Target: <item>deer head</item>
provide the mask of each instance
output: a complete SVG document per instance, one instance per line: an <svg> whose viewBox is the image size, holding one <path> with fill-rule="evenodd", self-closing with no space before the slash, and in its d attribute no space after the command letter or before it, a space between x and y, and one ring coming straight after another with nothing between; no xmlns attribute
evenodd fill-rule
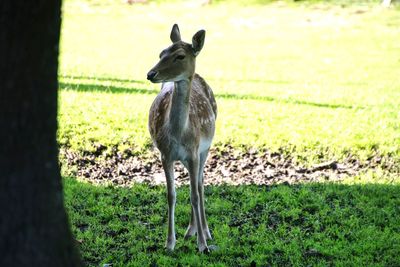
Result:
<svg viewBox="0 0 400 267"><path fill-rule="evenodd" d="M198 31L192 38L192 44L186 43L182 41L179 29L177 24L174 24L171 31L170 38L173 44L160 53L160 61L147 73L147 79L154 83L167 82L173 82L190 79L194 75L195 69L195 59L203 47L205 38L205 31L203 30Z"/></svg>

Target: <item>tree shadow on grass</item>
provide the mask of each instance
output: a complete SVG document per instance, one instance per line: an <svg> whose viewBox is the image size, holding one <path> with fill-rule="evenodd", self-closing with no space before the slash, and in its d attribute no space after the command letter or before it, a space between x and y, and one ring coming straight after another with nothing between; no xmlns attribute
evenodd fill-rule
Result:
<svg viewBox="0 0 400 267"><path fill-rule="evenodd" d="M323 108L328 108L335 109L339 108L346 109L362 109L362 107L354 106L350 105L338 104L320 103L294 99L288 98L290 99L285 99L268 96L258 96L243 94L237 95L239 94L216 94L217 99L218 97L226 99L243 100L255 100L260 101L275 102L279 102L287 104L295 104L304 105Z"/></svg>
<svg viewBox="0 0 400 267"><path fill-rule="evenodd" d="M398 252L400 248L400 186L372 184L362 185L347 185L330 183L264 186L249 185L235 186L205 186L207 216L214 240L208 243L218 245L220 249L208 255L201 255L196 252L196 238L184 241L183 236L190 217L190 190L187 185L177 189L176 227L177 233L177 245L174 253L166 253L163 247L167 223L167 207L165 187L137 184L129 188L93 186L67 177L64 182L66 204L76 238L80 241L81 252L86 262L97 266L101 263L110 263L117 266L136 265L195 265L200 262L204 265L249 266L284 266L325 265L364 266L368 265L399 266L400 256Z"/></svg>
<svg viewBox="0 0 400 267"><path fill-rule="evenodd" d="M270 102L276 102L288 104L292 104L305 105L314 107L335 109L339 108L346 109L363 109L364 107L348 105L341 104L337 104L321 103L301 100L293 99L285 99L268 96L263 96L244 94L237 94L217 93L213 95L217 98L223 99L240 100L250 100ZM82 92L100 92L117 94L120 93L143 94L157 94L159 90L134 87L125 87L108 85L96 84L79 83L63 82L62 81L58 83L61 90L72 90Z"/></svg>
<svg viewBox="0 0 400 267"><path fill-rule="evenodd" d="M71 90L81 92L99 92L103 93L122 94L126 93L135 94L156 94L160 91L158 90L151 89L132 87L121 87L108 85L94 84L90 84L80 83L82 84L75 83L71 83L59 82L59 88L62 90Z"/></svg>
<svg viewBox="0 0 400 267"><path fill-rule="evenodd" d="M118 78L114 78L108 77L109 78L101 77L82 76L68 75L61 75L58 77L63 79L82 80L101 81L115 82L126 83L144 84L145 82L141 80L125 79Z"/></svg>

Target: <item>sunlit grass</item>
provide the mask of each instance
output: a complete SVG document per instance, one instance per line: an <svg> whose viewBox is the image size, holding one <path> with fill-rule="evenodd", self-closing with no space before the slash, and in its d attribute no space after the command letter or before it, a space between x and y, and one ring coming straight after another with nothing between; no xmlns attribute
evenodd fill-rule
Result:
<svg viewBox="0 0 400 267"><path fill-rule="evenodd" d="M263 6L213 5L193 8L193 4L164 4L134 5L116 4L94 5L89 2L67 1L64 5L60 65L61 98L59 139L61 144L69 146L76 150L91 150L96 142L108 147L126 145L131 146L138 153L146 152L151 142L147 129L147 116L149 107L159 87L144 80L146 73L157 61L159 51L169 45L169 32L172 24L178 21L184 40L190 41L192 35L200 28L207 29L206 44L198 59L197 70L211 85L217 97L219 112L215 144L231 143L237 147L252 146L276 150L282 148L313 162L323 154L325 158L341 158L352 152L364 159L375 152L399 156L400 138L400 59L398 52L400 48L397 10L388 10L372 5L354 5L344 8L333 5L294 5L281 3Z"/></svg>

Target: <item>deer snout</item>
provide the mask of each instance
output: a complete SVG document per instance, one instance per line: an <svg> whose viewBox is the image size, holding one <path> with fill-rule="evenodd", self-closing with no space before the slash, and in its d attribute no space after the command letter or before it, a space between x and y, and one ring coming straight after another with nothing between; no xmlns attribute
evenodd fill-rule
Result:
<svg viewBox="0 0 400 267"><path fill-rule="evenodd" d="M157 76L158 72L154 71L155 70L150 70L147 75L147 79L151 81L153 81L156 76Z"/></svg>

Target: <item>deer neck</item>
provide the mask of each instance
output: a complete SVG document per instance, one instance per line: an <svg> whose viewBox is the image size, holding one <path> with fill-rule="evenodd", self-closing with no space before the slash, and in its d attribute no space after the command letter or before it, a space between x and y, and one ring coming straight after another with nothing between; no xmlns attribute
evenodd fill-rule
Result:
<svg viewBox="0 0 400 267"><path fill-rule="evenodd" d="M174 83L174 88L172 96L172 100L169 119L170 129L170 133L177 138L181 138L182 134L187 126L189 118L189 102L191 91L192 79L178 81Z"/></svg>

